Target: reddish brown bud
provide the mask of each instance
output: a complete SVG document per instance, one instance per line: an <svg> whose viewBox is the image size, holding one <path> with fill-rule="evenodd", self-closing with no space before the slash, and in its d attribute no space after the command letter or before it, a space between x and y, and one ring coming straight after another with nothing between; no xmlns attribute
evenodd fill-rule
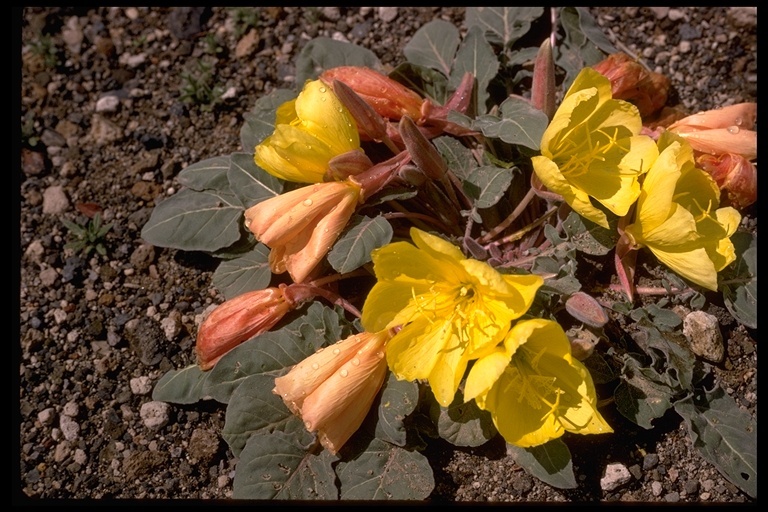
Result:
<svg viewBox="0 0 768 512"><path fill-rule="evenodd" d="M248 292L226 301L220 305L203 321L198 332L196 343L196 352L200 368L205 371L211 369L222 356L241 343L272 328L286 313L294 308L295 303L287 297L284 291L285 287L281 286Z"/></svg>
<svg viewBox="0 0 768 512"><path fill-rule="evenodd" d="M605 59L591 67L610 79L613 98L629 101L638 107L641 117L646 118L652 116L666 104L671 81L664 75L650 71L626 54L621 52L610 55Z"/></svg>
<svg viewBox="0 0 768 512"><path fill-rule="evenodd" d="M741 155L728 153L720 155L701 154L696 157L696 161L699 167L708 172L719 186L721 190L725 192L731 205L738 209L751 205L757 200L757 169L755 164Z"/></svg>

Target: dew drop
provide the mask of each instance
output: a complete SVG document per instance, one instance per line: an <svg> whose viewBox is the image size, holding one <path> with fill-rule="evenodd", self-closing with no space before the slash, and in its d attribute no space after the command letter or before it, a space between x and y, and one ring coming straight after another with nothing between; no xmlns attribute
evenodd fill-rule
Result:
<svg viewBox="0 0 768 512"><path fill-rule="evenodd" d="M322 85L319 89L319 92L324 93L328 90L324 87Z"/></svg>
<svg viewBox="0 0 768 512"><path fill-rule="evenodd" d="M727 131L732 134L738 134L740 130L740 128L739 127L734 125L727 128Z"/></svg>
<svg viewBox="0 0 768 512"><path fill-rule="evenodd" d="M303 205L308 207L312 206L313 202L312 199L306 199L303 201Z"/></svg>
<svg viewBox="0 0 768 512"><path fill-rule="evenodd" d="M340 370L340 375L341 377L345 377L348 376L348 370L344 369Z"/></svg>
<svg viewBox="0 0 768 512"><path fill-rule="evenodd" d="M336 355L338 355L340 353L340 349L336 348L333 350L333 354Z"/></svg>
<svg viewBox="0 0 768 512"><path fill-rule="evenodd" d="M313 369L316 370L319 368L319 364L317 363L313 363L312 366Z"/></svg>
<svg viewBox="0 0 768 512"><path fill-rule="evenodd" d="M320 98L322 102L325 102L326 101L326 97L324 96Z"/></svg>
<svg viewBox="0 0 768 512"><path fill-rule="evenodd" d="M355 366L359 366L360 362L361 361L357 358L353 358L351 361L351 363Z"/></svg>
<svg viewBox="0 0 768 512"><path fill-rule="evenodd" d="M376 357L380 359L382 359L384 357L384 353L383 351L379 351L376 353Z"/></svg>
<svg viewBox="0 0 768 512"><path fill-rule="evenodd" d="M309 431L313 430L312 429L312 423L308 421L306 422L305 423L305 428Z"/></svg>
<svg viewBox="0 0 768 512"><path fill-rule="evenodd" d="M735 125L740 126L742 125L744 121L742 117L737 117L735 120Z"/></svg>
<svg viewBox="0 0 768 512"><path fill-rule="evenodd" d="M245 226L248 227L249 227L252 221L250 218L246 218L245 221Z"/></svg>
<svg viewBox="0 0 768 512"><path fill-rule="evenodd" d="M339 113L343 113L343 111L344 111L342 107L339 107L338 110Z"/></svg>

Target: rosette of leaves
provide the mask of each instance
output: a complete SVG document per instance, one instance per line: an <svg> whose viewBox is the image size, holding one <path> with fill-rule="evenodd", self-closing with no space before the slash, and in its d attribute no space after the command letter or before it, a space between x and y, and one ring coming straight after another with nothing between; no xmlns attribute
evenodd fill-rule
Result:
<svg viewBox="0 0 768 512"><path fill-rule="evenodd" d="M756 495L755 425L712 380L711 372L678 344L669 333L680 327L668 316L670 303L637 309L619 302L612 308L637 328L636 340L617 335L593 299L586 310L575 310L569 298L582 291L586 259L609 258L617 239L615 225L608 230L552 206L538 225L547 241L546 248L528 247L524 253L489 247L481 237L508 216L530 188L530 156L535 155L549 119L522 98L541 40L557 30L562 39L554 54L563 88L582 69L615 51L584 8L556 8L557 25L550 26L550 12L540 7L479 7L466 9L467 33L463 38L454 25L437 19L416 31L404 50L404 61L388 75L437 104L443 104L468 71L476 77L472 103L466 114L451 113L447 119L482 134L481 145L445 134L432 141L469 200L461 212L465 237L454 240L475 258L488 260L503 272L533 271L547 277L529 314L588 329L605 338L617 337L623 349L594 354L584 361L597 384L615 388L615 406L627 418L645 428L671 408L685 420L695 445L708 460L749 495ZM245 342L224 356L211 371L203 372L196 365L169 371L154 388L153 399L184 405L211 399L226 405L226 419L222 435L238 459L233 497L249 499L334 499L425 500L436 485L430 464L422 452L430 438L440 438L458 447L480 446L498 435L488 414L461 397L461 387L452 405L442 409L425 386L388 377L363 426L335 456L322 449L273 392L274 379L317 350L361 330L343 311L318 301L303 305L268 332ZM244 209L294 187L268 174L253 163L253 148L274 131L275 109L298 94L295 90L279 89L259 99L246 115L240 134L243 151L212 157L189 166L178 175L181 191L157 204L141 235L148 243L177 250L206 252L221 260L212 281L227 299L276 284L268 263L269 249L256 241L243 224ZM382 215L393 202L417 209L416 190L394 188L365 203L327 254L326 269L344 274L364 267L371 261L369 252L390 242L404 226ZM317 38L306 44L296 63L296 84L315 78L324 70L343 65L383 68L375 54L368 49L326 38ZM559 438L536 448L509 447L509 453L528 473L557 488L578 487L567 443ZM757 291L753 252L742 248L738 269L725 286L729 306L746 326L756 318L748 298ZM704 296L695 293L684 300L700 310ZM517 224L524 229L536 220L522 217ZM651 407L645 397L659 398Z"/></svg>

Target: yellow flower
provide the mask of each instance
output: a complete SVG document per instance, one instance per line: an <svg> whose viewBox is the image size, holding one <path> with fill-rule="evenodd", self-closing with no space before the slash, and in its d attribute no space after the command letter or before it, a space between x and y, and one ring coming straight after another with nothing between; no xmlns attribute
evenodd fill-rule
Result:
<svg viewBox="0 0 768 512"><path fill-rule="evenodd" d="M196 341L196 352L200 368L205 371L211 369L222 356L241 343L272 328L286 313L294 308L295 303L290 296L285 294L286 285L244 293L221 304L204 320L199 329Z"/></svg>
<svg viewBox="0 0 768 512"><path fill-rule="evenodd" d="M560 195L579 214L608 229L608 219L606 213L595 206L589 198L593 198L616 215L624 217L641 192L637 176L646 171L657 155L655 143L650 137L639 135L643 125L637 107L625 101L612 99L611 85L609 80L594 69L585 68L577 76L543 136L541 143L541 155L532 158L534 172L549 190Z"/></svg>
<svg viewBox="0 0 768 512"><path fill-rule="evenodd" d="M695 167L692 148L682 139L667 132L662 135L659 141L660 155L646 175L638 201L635 222L625 228L625 232L635 246L645 246L664 264L685 278L710 290L717 290L717 272L735 260L735 251L730 237L736 230L741 219L740 215L733 207L719 208L719 188L709 174Z"/></svg>
<svg viewBox="0 0 768 512"><path fill-rule="evenodd" d="M274 133L255 147L254 162L273 176L289 181L304 183L318 183L323 181L330 159L351 151L360 151L360 142L356 124L348 110L338 99L329 87L319 80L307 82L302 91L296 99L285 103L277 109Z"/></svg>
<svg viewBox="0 0 768 512"><path fill-rule="evenodd" d="M260 202L245 211L245 224L258 240L270 247L269 261L272 272L278 274L287 270L294 282L299 283L305 280L310 273L325 256L344 228L355 210L361 197L361 186L351 179L345 180L314 184L291 191Z"/></svg>
<svg viewBox="0 0 768 512"><path fill-rule="evenodd" d="M609 433L613 431L598 411L596 392L589 371L570 354L570 343L560 325L552 321L541 319L519 321L509 332L502 345L493 352L477 360L470 371L465 388L465 401L474 398L479 407L490 412L495 425L508 443L523 447L537 446L560 437L566 431L581 434Z"/></svg>
<svg viewBox="0 0 768 512"><path fill-rule="evenodd" d="M274 393L280 396L291 411L302 419L310 432L317 431L320 443L334 455L361 425L382 385L386 375L387 367L384 351L390 336L386 330L376 333L365 332L354 335L331 346L322 349L300 362L285 375L275 379Z"/></svg>
<svg viewBox="0 0 768 512"><path fill-rule="evenodd" d="M406 242L395 242L372 252L372 256L377 282L369 293L363 308L362 323L366 329L373 332L389 328L401 327L387 347L387 358L390 368L398 378L408 380L427 379L438 402L445 407L451 403L469 361L482 355L501 341L510 327L510 322L527 312L543 279L535 275L502 275L485 262L465 258L459 248L434 235L412 228L410 232L415 246Z"/></svg>

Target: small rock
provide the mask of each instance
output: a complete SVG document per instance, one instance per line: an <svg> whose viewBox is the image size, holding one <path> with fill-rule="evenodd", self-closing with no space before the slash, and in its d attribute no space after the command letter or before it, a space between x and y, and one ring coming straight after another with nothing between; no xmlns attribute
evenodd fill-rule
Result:
<svg viewBox="0 0 768 512"><path fill-rule="evenodd" d="M54 462L60 463L68 457L71 452L71 444L67 441L59 442L54 450Z"/></svg>
<svg viewBox="0 0 768 512"><path fill-rule="evenodd" d="M220 445L220 439L217 434L209 430L201 428L196 428L192 434L189 443L189 452L190 459L206 464L210 461L217 452Z"/></svg>
<svg viewBox="0 0 768 512"><path fill-rule="evenodd" d="M80 54L82 43L84 37L82 28L81 27L77 16L73 16L68 19L66 24L62 31L62 38L70 52L74 54Z"/></svg>
<svg viewBox="0 0 768 512"><path fill-rule="evenodd" d="M27 148L22 148L21 157L22 155L22 170L26 176L36 176L42 174L46 169L46 158L44 154L40 152L31 150Z"/></svg>
<svg viewBox="0 0 768 512"><path fill-rule="evenodd" d="M117 111L120 105L120 101L119 98L113 95L108 95L102 97L98 99L96 104L95 111L100 113L105 112L113 112Z"/></svg>
<svg viewBox="0 0 768 512"><path fill-rule="evenodd" d="M141 376L140 377L134 378L130 380L130 387L132 392L137 395L146 395L150 393L152 389L151 380L148 376Z"/></svg>
<svg viewBox="0 0 768 512"><path fill-rule="evenodd" d="M691 350L697 355L715 363L722 361L725 350L721 331L716 317L700 310L689 313L684 319L683 324L683 333L689 342Z"/></svg>
<svg viewBox="0 0 768 512"><path fill-rule="evenodd" d="M41 140L46 147L56 147L60 148L66 145L66 140L64 136L56 131L51 129L45 129L41 136Z"/></svg>
<svg viewBox="0 0 768 512"><path fill-rule="evenodd" d="M339 7L324 7L320 9L321 11L321 15L326 19L330 21L337 21L340 19L341 15Z"/></svg>
<svg viewBox="0 0 768 512"><path fill-rule="evenodd" d="M670 7L650 7L649 10L653 13L656 18L660 20L665 18L667 17L670 10Z"/></svg>
<svg viewBox="0 0 768 512"><path fill-rule="evenodd" d="M70 441L74 441L78 439L80 428L79 424L73 419L69 416L61 415L59 425L61 432L66 440Z"/></svg>
<svg viewBox="0 0 768 512"><path fill-rule="evenodd" d="M247 34L240 39L237 44L235 50L235 57L239 59L250 56L257 48L260 40L258 33L255 29L251 29Z"/></svg>
<svg viewBox="0 0 768 512"><path fill-rule="evenodd" d="M42 257L45 251L42 243L38 240L33 240L29 245L25 251L24 256L30 261L39 265L41 263Z"/></svg>
<svg viewBox="0 0 768 512"><path fill-rule="evenodd" d="M43 425L51 425L55 418L55 411L53 408L49 407L38 413L38 421Z"/></svg>
<svg viewBox="0 0 768 512"><path fill-rule="evenodd" d="M601 478L600 483L601 489L608 491L612 491L630 482L632 478L632 476L628 469L622 463L612 463L607 466L603 477Z"/></svg>
<svg viewBox="0 0 768 512"><path fill-rule="evenodd" d="M676 21L685 18L685 14L682 10L678 9L669 9L667 16L671 21Z"/></svg>
<svg viewBox="0 0 768 512"><path fill-rule="evenodd" d="M43 287L48 288L52 287L56 282L59 276L58 272L54 268L50 267L41 271L39 275L40 280Z"/></svg>
<svg viewBox="0 0 768 512"><path fill-rule="evenodd" d="M663 491L663 487L661 483L662 482L654 481L651 484L651 490L652 494L656 497L660 496Z"/></svg>
<svg viewBox="0 0 768 512"><path fill-rule="evenodd" d="M68 210L70 203L62 186L51 186L46 189L43 194L43 213L55 215L63 213Z"/></svg>
<svg viewBox="0 0 768 512"><path fill-rule="evenodd" d="M121 139L124 135L122 128L105 118L96 112L91 119L91 129L88 135L96 146L107 144Z"/></svg>
<svg viewBox="0 0 768 512"><path fill-rule="evenodd" d="M77 417L79 413L79 406L76 402L72 401L65 404L62 410L62 414L68 416L72 418Z"/></svg>
<svg viewBox="0 0 768 512"><path fill-rule="evenodd" d="M378 7L378 16L382 21L387 22L391 22L397 17L398 13L398 8L396 7L386 6L388 7Z"/></svg>
<svg viewBox="0 0 768 512"><path fill-rule="evenodd" d="M133 267L141 271L146 270L154 260L155 256L155 249L153 245L144 243L138 246L130 256L130 262Z"/></svg>
<svg viewBox="0 0 768 512"><path fill-rule="evenodd" d="M145 426L152 430L158 430L168 424L170 418L169 417L170 405L164 402L156 401L152 401L143 404L140 409L140 416Z"/></svg>
<svg viewBox="0 0 768 512"><path fill-rule="evenodd" d="M166 338L169 341L174 341L181 331L182 330L181 315L179 311L174 310L168 317L162 319L160 323Z"/></svg>

